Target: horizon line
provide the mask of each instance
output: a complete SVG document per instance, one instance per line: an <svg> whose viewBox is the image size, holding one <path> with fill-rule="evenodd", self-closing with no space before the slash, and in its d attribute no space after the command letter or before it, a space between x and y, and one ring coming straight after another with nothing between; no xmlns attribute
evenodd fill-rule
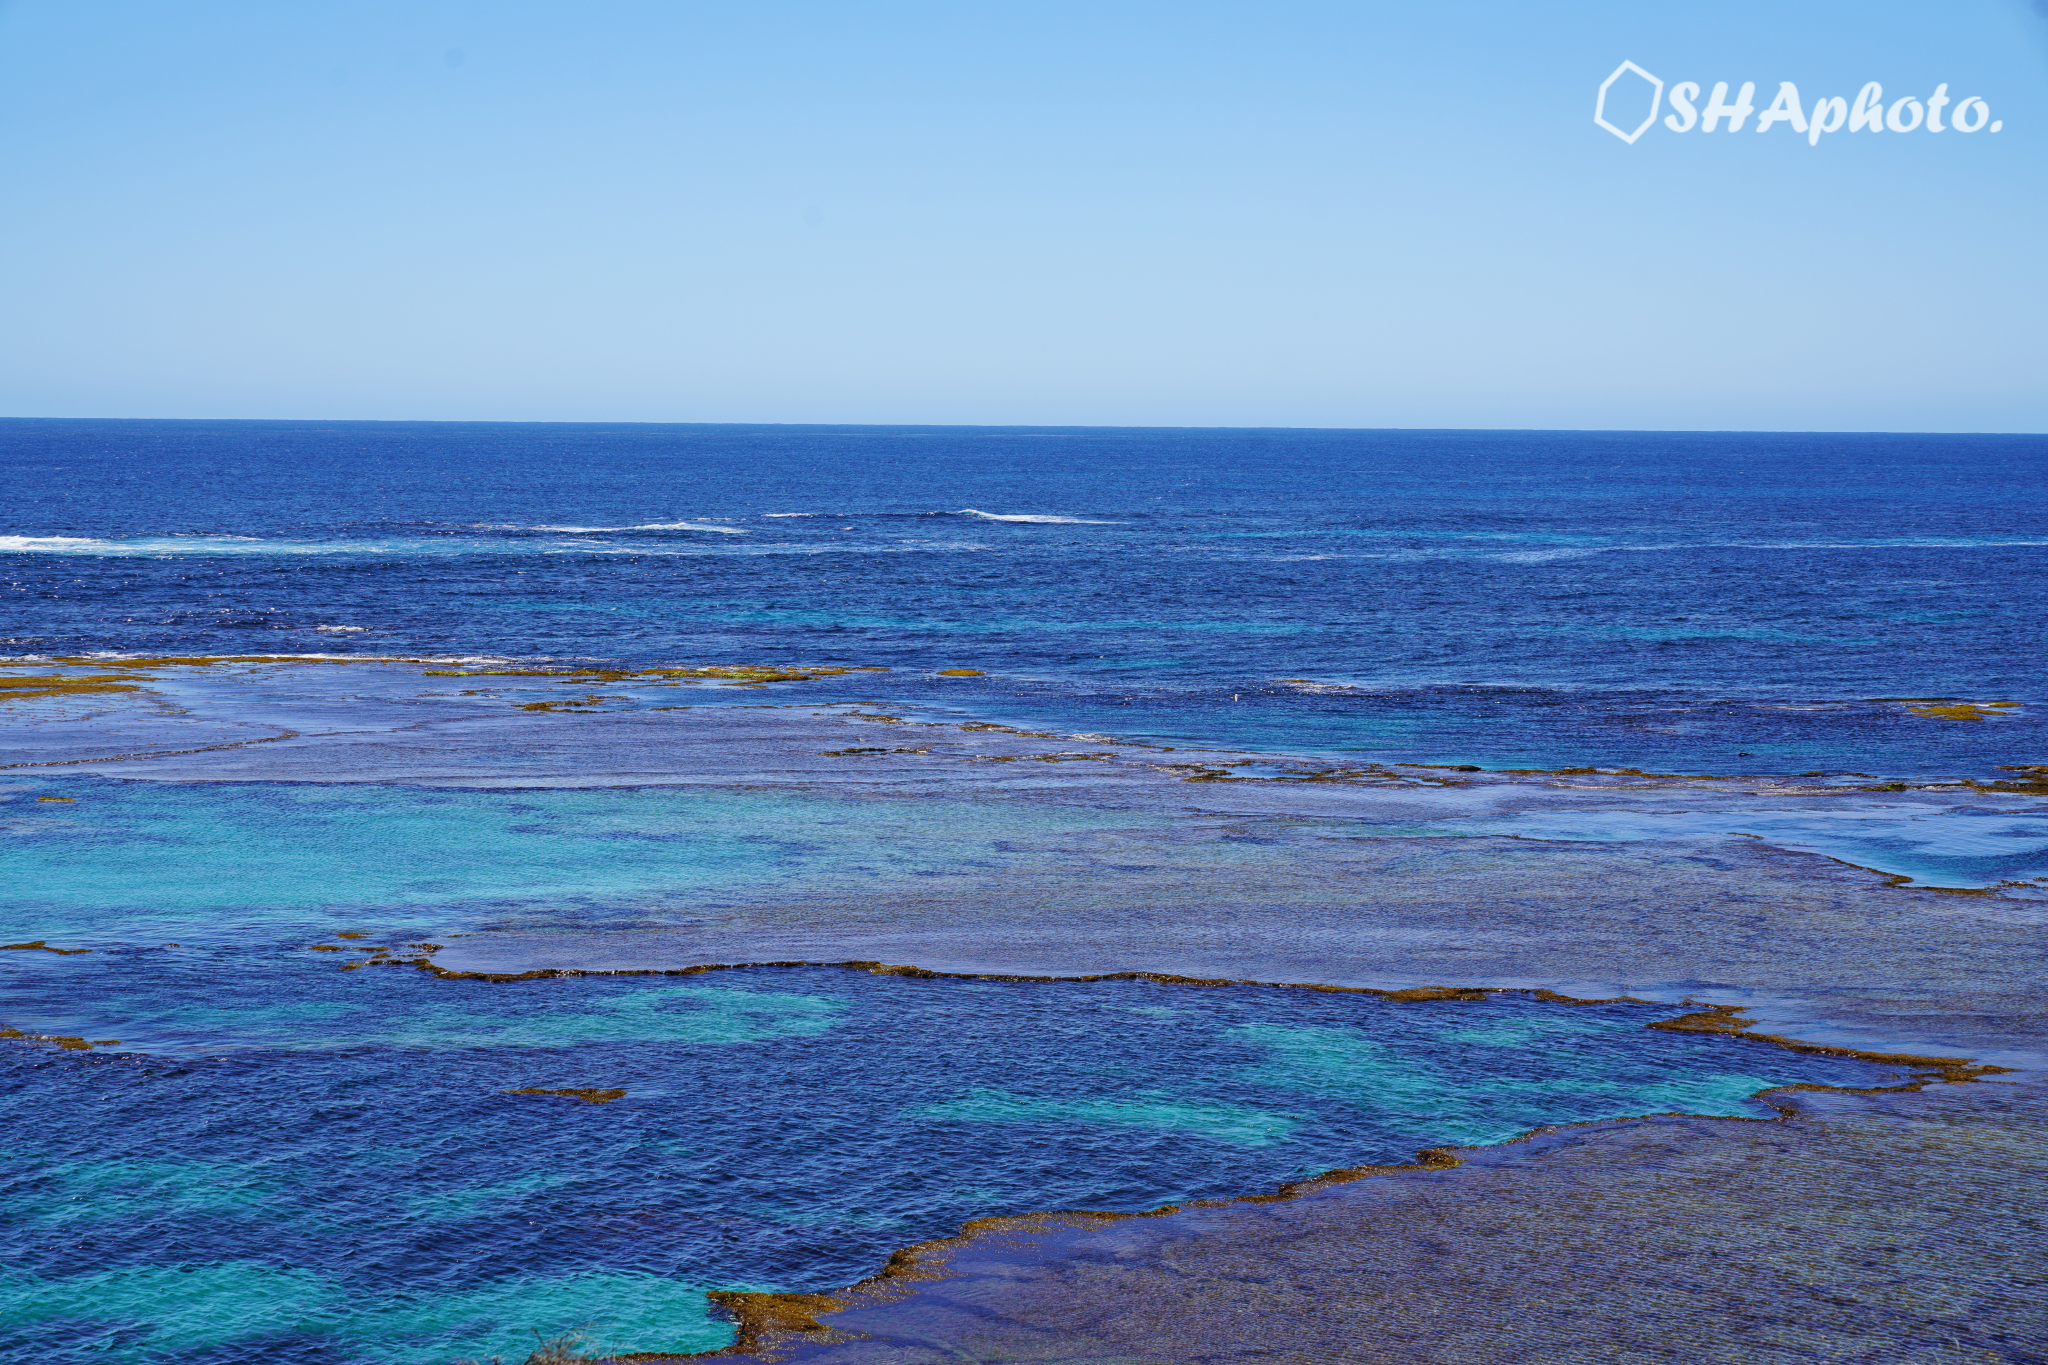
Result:
<svg viewBox="0 0 2048 1365"><path fill-rule="evenodd" d="M1292 432L1313 433L1667 435L1954 436L2020 437L2048 435L2048 431L1914 428L1736 427L1338 426L1334 425L1125 423L728 421L615 419L278 417L218 417L0 415L0 423L216 423L390 426L528 426L692 428L751 430L770 428L818 431L876 430L1018 432Z"/></svg>

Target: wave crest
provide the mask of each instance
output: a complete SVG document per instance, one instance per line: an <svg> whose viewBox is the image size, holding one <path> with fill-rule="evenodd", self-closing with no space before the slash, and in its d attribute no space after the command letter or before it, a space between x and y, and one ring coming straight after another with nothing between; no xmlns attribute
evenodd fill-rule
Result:
<svg viewBox="0 0 2048 1365"><path fill-rule="evenodd" d="M684 521L665 523L649 523L607 526L539 525L503 528L509 529L578 534L647 530L681 530L739 535L750 534L747 529Z"/></svg>
<svg viewBox="0 0 2048 1365"><path fill-rule="evenodd" d="M1120 522L1046 514L996 514L970 508L964 508L952 513L942 513L937 515L951 515L966 516L989 521L1034 524L1074 524L1101 525L1124 524Z"/></svg>

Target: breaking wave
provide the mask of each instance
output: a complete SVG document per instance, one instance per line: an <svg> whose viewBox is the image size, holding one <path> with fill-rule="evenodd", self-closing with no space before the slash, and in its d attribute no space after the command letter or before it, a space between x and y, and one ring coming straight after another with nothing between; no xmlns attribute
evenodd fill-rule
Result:
<svg viewBox="0 0 2048 1365"><path fill-rule="evenodd" d="M1049 514L996 514L970 508L965 508L953 513L941 513L936 515L957 515L998 522L1037 524L1067 524L1108 525L1125 524L1120 522Z"/></svg>
<svg viewBox="0 0 2048 1365"><path fill-rule="evenodd" d="M747 530L742 528L684 521L605 526L556 525L540 525L497 528L506 529L578 534L637 531L678 530L740 535L749 534Z"/></svg>

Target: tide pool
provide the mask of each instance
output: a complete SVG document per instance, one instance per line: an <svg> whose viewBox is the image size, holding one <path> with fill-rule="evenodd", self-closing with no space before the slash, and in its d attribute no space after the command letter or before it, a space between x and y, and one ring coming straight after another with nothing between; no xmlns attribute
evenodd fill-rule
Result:
<svg viewBox="0 0 2048 1365"><path fill-rule="evenodd" d="M2048 889L2048 818L2035 803L2013 802L2003 807L1963 806L1944 807L1850 797L1788 809L1756 801L1710 801L1704 809L1674 810L1535 811L1504 818L1460 821L1457 826L1474 834L1504 834L1522 838L1630 842L1683 839L1703 835L1743 835L1798 852L1810 853L1897 876L1918 885L1958 888L1998 887L2031 895Z"/></svg>
<svg viewBox="0 0 2048 1365"><path fill-rule="evenodd" d="M749 968L678 977L558 977L506 983L440 978L400 965L341 971L331 955L244 949L117 949L44 961L4 980L0 1019L25 1032L101 1040L86 1051L23 1039L0 1041L0 1121L13 1136L0 1169L0 1348L55 1362L362 1361L441 1365L583 1326L615 1350L697 1350L728 1339L701 1299L705 1288L829 1289L873 1272L897 1246L949 1233L970 1217L1069 1208L1128 1210L1255 1192L1330 1169L1406 1161L1431 1144L1499 1142L1535 1126L1670 1111L1769 1116L1753 1095L1776 1084L1884 1084L1896 1069L1727 1037L1644 1029L1669 1007L1545 1002L1521 995L1402 1004L1364 993L1158 983L915 979L834 968Z"/></svg>

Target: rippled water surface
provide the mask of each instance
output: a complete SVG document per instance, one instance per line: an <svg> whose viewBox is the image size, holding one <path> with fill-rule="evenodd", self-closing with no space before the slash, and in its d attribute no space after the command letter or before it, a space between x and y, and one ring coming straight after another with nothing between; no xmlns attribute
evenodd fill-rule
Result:
<svg viewBox="0 0 2048 1365"><path fill-rule="evenodd" d="M445 981L402 967L335 970L361 943L330 939L343 953L162 949L47 957L11 986L8 1016L25 1030L99 1041L87 1053L15 1041L0 1057L7 1076L0 1319L18 1351L41 1342L48 1360L438 1360L597 1320L609 1342L642 1350L712 1348L728 1338L696 1292L704 1288L827 1289L875 1271L892 1249L986 1214L1073 1207L1136 1211L1193 1198L1230 1197L1339 1167L1407 1160L1428 1144L1497 1142L1537 1125L1664 1111L1765 1115L1754 1093L1784 1083L1873 1084L1894 1072L1730 1038L1644 1029L1669 1007L1546 1003L1525 997L1396 1004L1368 994L1127 982L1022 982L882 977L836 968L759 968L679 977ZM605 1102L511 1091L590 1090Z"/></svg>
<svg viewBox="0 0 2048 1365"><path fill-rule="evenodd" d="M2044 606L2048 448L2041 437L1721 434L946 429L9 421L0 551L13 591L0 601L0 634L15 653L108 650L196 654L322 650L701 661L857 663L897 670L854 694L967 701L1014 717L1182 740L1504 766L1620 764L1700 772L1846 767L1912 775L2048 758L2029 711L1959 723L1873 699L2044 700L2032 629ZM946 666L984 670L971 684L928 677Z"/></svg>

